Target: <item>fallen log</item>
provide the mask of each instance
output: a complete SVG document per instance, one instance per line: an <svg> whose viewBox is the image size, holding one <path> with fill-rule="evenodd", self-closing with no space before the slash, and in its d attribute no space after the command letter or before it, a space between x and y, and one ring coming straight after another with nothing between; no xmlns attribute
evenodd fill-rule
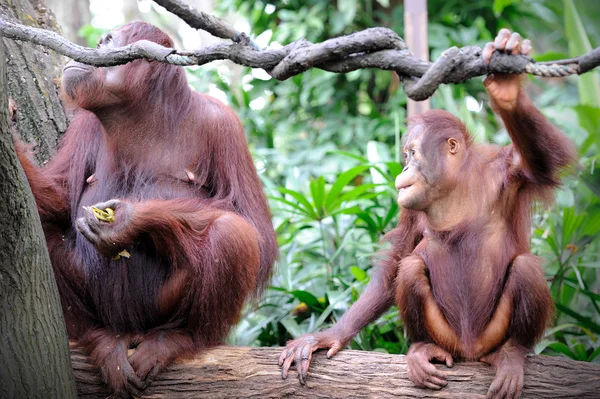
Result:
<svg viewBox="0 0 600 399"><path fill-rule="evenodd" d="M437 365L448 374L448 386L439 391L416 388L408 379L405 356L352 350L341 351L331 359L326 359L324 352L318 352L313 358L307 384L303 387L296 377L295 371L291 371L287 380L282 380L277 361L282 348L265 348L221 346L199 355L194 360L178 361L158 376L143 395L143 399L172 398L281 398L285 397L314 398L484 398L493 377L493 371L488 365L481 363L458 363L453 368ZM580 362L560 357L534 356L528 358L523 398L600 398L600 364ZM101 380L98 369L92 365L87 357L80 349L72 347L72 360L79 398L107 398L111 393Z"/></svg>

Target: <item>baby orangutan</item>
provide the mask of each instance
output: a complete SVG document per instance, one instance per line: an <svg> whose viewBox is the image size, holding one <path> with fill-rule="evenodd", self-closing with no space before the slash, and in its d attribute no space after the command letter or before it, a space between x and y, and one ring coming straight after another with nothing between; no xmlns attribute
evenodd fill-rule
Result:
<svg viewBox="0 0 600 399"><path fill-rule="evenodd" d="M488 392L489 398L515 398L520 396L524 381L525 356L542 335L554 308L539 259L530 253L531 209L535 198L548 199L559 184L559 172L575 161L575 147L535 107L522 89L519 75L489 75L484 82L494 109L504 122L513 143L507 147L474 144L464 125L450 113L439 110L430 111L411 119L404 149L404 169L396 180L401 215L398 226L385 236L391 247L381 252L365 292L336 325L327 330L289 342L279 359L284 379L292 363L296 363L301 383L305 381L312 354L316 349L328 349L327 356L331 357L342 348L365 326L377 318L394 303L398 304L408 337L413 341L407 356L409 378L419 387L439 389L447 385L447 375L429 362L435 359L451 367L455 359L483 361L493 366L497 372ZM487 64L495 51L527 55L532 47L516 33L504 29L483 49L483 59Z"/></svg>

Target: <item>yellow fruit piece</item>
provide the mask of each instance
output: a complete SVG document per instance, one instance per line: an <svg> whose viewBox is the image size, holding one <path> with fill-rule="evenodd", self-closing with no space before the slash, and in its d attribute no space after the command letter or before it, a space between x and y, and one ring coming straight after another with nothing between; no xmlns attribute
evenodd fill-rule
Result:
<svg viewBox="0 0 600 399"><path fill-rule="evenodd" d="M103 210L93 206L91 208L94 215L98 220L110 223L114 222L114 210L111 208L106 208Z"/></svg>
<svg viewBox="0 0 600 399"><path fill-rule="evenodd" d="M131 255L127 250L123 249L123 250L119 252L116 256L111 259L115 260L119 260L122 257L126 258L130 258Z"/></svg>

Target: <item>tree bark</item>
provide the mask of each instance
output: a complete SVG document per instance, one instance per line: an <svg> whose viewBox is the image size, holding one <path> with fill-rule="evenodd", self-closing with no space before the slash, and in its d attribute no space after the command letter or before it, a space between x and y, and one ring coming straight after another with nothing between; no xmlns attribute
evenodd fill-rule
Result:
<svg viewBox="0 0 600 399"><path fill-rule="evenodd" d="M282 380L280 368L276 363L283 348L257 348L222 346L210 350L189 361L178 361L157 377L143 395L144 399L170 398L277 398L286 397L309 398L422 398L426 397L449 398L484 398L493 377L493 370L483 363L458 363L451 369L437 365L448 374L448 386L439 391L416 388L407 377L405 356L349 350L342 351L330 359L326 359L323 352L319 352L313 357L306 386L301 386L293 369L287 380ZM534 356L529 358L525 378L524 398L597 398L600 391L600 365L556 357ZM111 393L101 382L98 372L81 350L72 346L72 356L79 398L105 398Z"/></svg>
<svg viewBox="0 0 600 399"><path fill-rule="evenodd" d="M7 64L8 94L17 103L17 129L20 137L28 142L37 144L36 157L40 163L47 161L55 149L61 135L66 130L68 119L58 96L58 79L66 59L56 53L30 43L17 41L1 38L5 47L4 53ZM43 0L0 0L0 15L4 18L26 24L30 26L58 31L56 20L52 14L45 5Z"/></svg>
<svg viewBox="0 0 600 399"><path fill-rule="evenodd" d="M2 195L0 206L1 223L0 238L0 398L75 398L75 387L67 343L67 336L57 289L35 203L24 173L17 158L13 143L8 115L8 98L6 94L6 67L4 57L0 57L0 191ZM4 52L3 44L0 40L0 55Z"/></svg>
<svg viewBox="0 0 600 399"><path fill-rule="evenodd" d="M0 398L75 398L76 394L66 332L56 284L34 200L24 173L16 156L12 136L13 127L8 120L8 95L16 101L20 135L29 141L39 141L39 159L44 160L53 152L58 137L66 128L67 119L58 98L56 85L53 81L59 70L59 55L48 55L43 49L29 44L0 38L0 190L2 197L0 204L1 223L0 238ZM0 0L0 14L37 27L52 28L55 24L41 0Z"/></svg>

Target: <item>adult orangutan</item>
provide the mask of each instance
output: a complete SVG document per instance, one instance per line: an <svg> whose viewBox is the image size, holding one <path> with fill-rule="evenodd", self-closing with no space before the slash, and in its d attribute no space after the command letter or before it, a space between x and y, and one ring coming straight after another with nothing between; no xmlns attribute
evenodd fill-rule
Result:
<svg viewBox="0 0 600 399"><path fill-rule="evenodd" d="M487 76L485 83L493 107L505 124L513 144L506 147L474 144L462 123L448 112L437 110L424 113L411 121L404 149L404 169L397 178L398 204L402 207L399 225L385 236L391 247L380 254L370 282L362 296L333 328L291 341L281 355L282 375L286 379L290 365L295 361L300 379L304 384L312 354L316 349L328 349L327 356L331 357L344 346L366 325L374 320L395 302L398 306L412 344L407 355L408 376L417 386L440 390L447 382L447 375L430 363L434 358L451 367L455 359L478 360L491 364L497 372L488 392L488 397L511 398L520 396L523 384L525 356L541 336L554 308L539 259L530 253L531 209L534 198L548 199L559 182L559 172L575 160L574 147L534 106L520 86L520 77L515 75ZM522 41L519 35L503 28L493 43L487 44L482 55L486 63L496 51L528 54L530 48L529 41Z"/></svg>
<svg viewBox="0 0 600 399"><path fill-rule="evenodd" d="M96 68L72 61L65 66L62 81L63 98L78 109L56 154L46 167L39 169L32 164L22 144L17 142L20 157L36 199L59 288L69 335L87 349L108 383L115 391L126 390L137 397L160 371L177 357L190 355L220 342L239 318L245 300L251 295L259 295L268 282L278 250L267 202L246 143L242 126L232 110L213 98L196 93L189 88L183 68L162 63L137 60L124 65L106 68ZM172 40L155 26L136 21L110 33L100 40L99 47L119 47L144 39L169 47L173 46ZM92 207L114 210L114 221L98 219ZM128 358L128 348L137 348Z"/></svg>

